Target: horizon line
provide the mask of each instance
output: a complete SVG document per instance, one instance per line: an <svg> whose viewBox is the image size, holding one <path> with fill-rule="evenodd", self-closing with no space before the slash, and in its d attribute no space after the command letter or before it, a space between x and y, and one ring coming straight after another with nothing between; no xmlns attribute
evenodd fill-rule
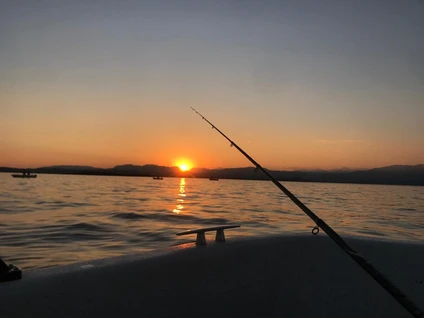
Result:
<svg viewBox="0 0 424 318"><path fill-rule="evenodd" d="M131 166L138 167L149 166L153 166L169 168L180 168L176 165L170 166L160 165L151 163L143 164L137 164L127 163L125 164L120 164L110 167L99 167L88 165L62 164L56 164L43 166L33 167L20 167L4 166L0 166L0 168L15 169L20 169L25 170L46 168L61 167L84 167L98 169L113 169L120 166ZM323 171L346 170L353 170L357 171L362 170L369 170L389 167L402 166L411 166L409 167L424 165L424 163L417 164L394 164L382 166L374 167L354 168L345 166L337 168L294 168L296 167L279 168L273 169L264 167L265 169L273 171ZM199 167L192 167L189 171L196 169L216 170L231 169L237 169L254 168L253 164L252 166L226 167L211 168Z"/></svg>

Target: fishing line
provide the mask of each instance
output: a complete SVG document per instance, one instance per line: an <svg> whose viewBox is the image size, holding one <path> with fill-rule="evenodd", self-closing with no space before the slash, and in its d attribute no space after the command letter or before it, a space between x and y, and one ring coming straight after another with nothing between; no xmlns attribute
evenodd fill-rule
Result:
<svg viewBox="0 0 424 318"><path fill-rule="evenodd" d="M304 212L315 222L316 226L312 233L317 234L319 227L356 262L373 278L400 304L414 317L424 317L424 312L416 305L402 292L383 275L361 255L357 252L340 237L327 223L322 220L276 179L266 170L242 149L207 119L192 107L189 107L195 112L214 129L226 139L230 142L230 146L234 147L246 157L255 167L255 171L261 170L284 194L285 194Z"/></svg>

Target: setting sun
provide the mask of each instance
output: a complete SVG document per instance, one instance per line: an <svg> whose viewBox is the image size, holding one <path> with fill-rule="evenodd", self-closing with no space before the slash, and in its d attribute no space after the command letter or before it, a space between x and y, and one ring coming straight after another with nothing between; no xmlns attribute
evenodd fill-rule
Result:
<svg viewBox="0 0 424 318"><path fill-rule="evenodd" d="M188 171L192 169L193 165L189 160L183 159L179 159L174 162L174 166L176 166L183 172Z"/></svg>
<svg viewBox="0 0 424 318"><path fill-rule="evenodd" d="M188 164L184 163L183 163L179 165L179 169L182 171L187 171L191 169L191 168Z"/></svg>

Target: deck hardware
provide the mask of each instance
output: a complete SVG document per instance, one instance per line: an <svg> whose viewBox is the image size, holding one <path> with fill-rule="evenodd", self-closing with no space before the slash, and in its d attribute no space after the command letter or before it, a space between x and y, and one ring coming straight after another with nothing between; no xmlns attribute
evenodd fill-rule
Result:
<svg viewBox="0 0 424 318"><path fill-rule="evenodd" d="M312 234L315 235L317 235L319 232L319 228L320 227L316 226L312 229Z"/></svg>
<svg viewBox="0 0 424 318"><path fill-rule="evenodd" d="M196 241L196 245L207 245L206 241L205 232L214 231L216 231L215 241L218 242L226 242L225 238L224 229L237 228L241 226L239 225L223 225L225 226L220 226L190 230L177 233L176 235L178 236L192 234L197 234Z"/></svg>
<svg viewBox="0 0 424 318"><path fill-rule="evenodd" d="M7 265L0 257L0 282L15 280L21 279L22 277L22 270L18 267L12 264Z"/></svg>

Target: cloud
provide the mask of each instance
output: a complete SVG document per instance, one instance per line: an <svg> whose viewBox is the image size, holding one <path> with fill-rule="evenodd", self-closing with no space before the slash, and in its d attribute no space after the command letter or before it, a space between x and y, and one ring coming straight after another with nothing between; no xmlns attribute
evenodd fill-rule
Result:
<svg viewBox="0 0 424 318"><path fill-rule="evenodd" d="M346 139L334 140L322 139L318 139L320 140L315 140L314 142L327 144L334 143L356 143L365 142L365 140L355 139Z"/></svg>

